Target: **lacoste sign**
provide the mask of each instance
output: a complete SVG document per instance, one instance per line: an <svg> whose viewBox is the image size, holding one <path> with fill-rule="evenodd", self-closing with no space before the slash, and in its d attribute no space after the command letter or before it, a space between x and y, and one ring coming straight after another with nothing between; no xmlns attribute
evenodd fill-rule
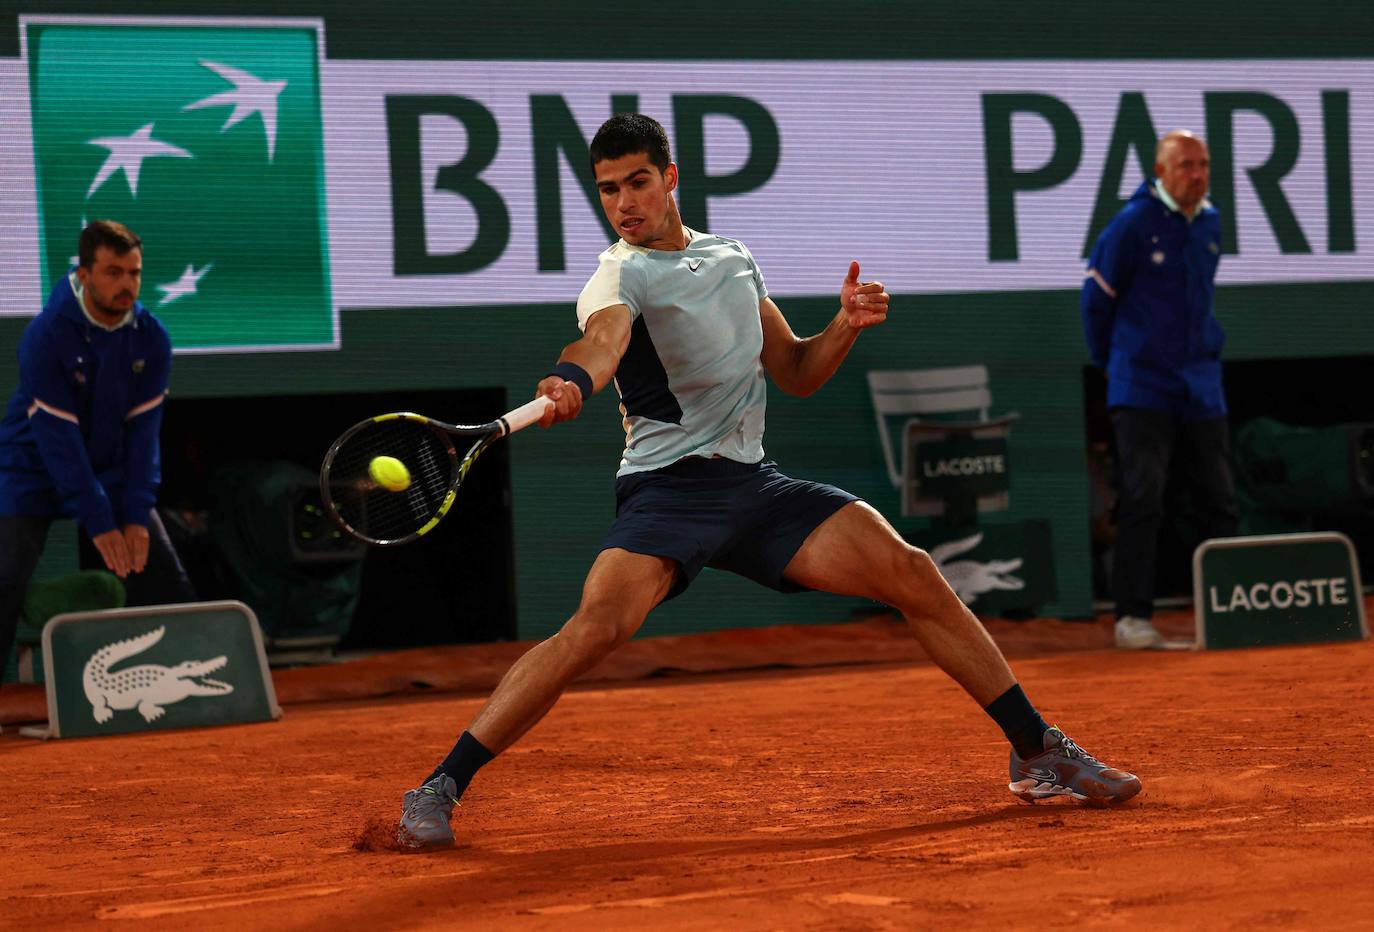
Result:
<svg viewBox="0 0 1374 932"><path fill-rule="evenodd" d="M1367 635L1358 565L1351 542L1341 534L1318 533L1220 539L1203 542L1194 554L1194 582L1199 646L1214 648L1358 639Z"/></svg>
<svg viewBox="0 0 1374 932"><path fill-rule="evenodd" d="M943 440L921 442L914 447L921 497L940 497L958 493L982 495L1007 490L1009 483L1007 456L1007 441L1005 437L978 438L955 434Z"/></svg>
<svg viewBox="0 0 1374 932"><path fill-rule="evenodd" d="M1251 584L1248 588L1243 584L1235 583L1228 597L1218 592L1218 585L1207 586L1209 609L1212 613L1282 611L1287 609L1346 605L1350 603L1349 580L1346 576L1327 579L1262 581Z"/></svg>
<svg viewBox="0 0 1374 932"><path fill-rule="evenodd" d="M45 624L42 639L50 734L58 737L95 736L140 731L269 720L280 716L256 618L248 607L237 601L223 601L71 613L56 616Z"/></svg>

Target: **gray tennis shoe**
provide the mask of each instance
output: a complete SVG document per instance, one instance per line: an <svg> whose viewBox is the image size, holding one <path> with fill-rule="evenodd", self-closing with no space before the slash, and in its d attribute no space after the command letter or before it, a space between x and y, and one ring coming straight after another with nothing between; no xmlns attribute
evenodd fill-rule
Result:
<svg viewBox="0 0 1374 932"><path fill-rule="evenodd" d="M1057 727L1051 727L1044 735L1042 753L1023 760L1012 750L1010 758L1010 782L1008 788L1013 794L1030 803L1057 796L1065 796L1094 805L1111 805L1126 801L1140 792L1143 787L1138 777L1100 762L1078 746Z"/></svg>
<svg viewBox="0 0 1374 932"><path fill-rule="evenodd" d="M453 807L458 802L456 782L446 774L439 773L418 788L407 792L404 797L403 812L397 831L397 840L400 845L410 848L426 848L454 845L454 837L450 823Z"/></svg>

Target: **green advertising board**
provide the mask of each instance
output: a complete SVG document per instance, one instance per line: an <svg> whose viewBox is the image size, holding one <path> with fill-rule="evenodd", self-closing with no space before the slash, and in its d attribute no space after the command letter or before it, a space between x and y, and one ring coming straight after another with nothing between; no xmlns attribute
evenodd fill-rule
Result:
<svg viewBox="0 0 1374 932"><path fill-rule="evenodd" d="M62 614L50 620L44 628L42 643L49 713L49 734L54 737L82 737L271 720L281 717L266 661L261 634L251 609L240 602L222 601Z"/></svg>
<svg viewBox="0 0 1374 932"><path fill-rule="evenodd" d="M1230 648L1318 642L1359 640L1368 636L1359 569L1352 544L1346 536L1332 532L1216 539L1203 542L1194 553L1194 587L1198 648Z"/></svg>
<svg viewBox="0 0 1374 932"><path fill-rule="evenodd" d="M74 239L89 218L117 217L147 242L144 300L174 335L178 352L321 348L337 345L326 229L323 116L320 108L319 25L276 21L266 28L92 18L85 21L33 22L26 31L43 282L58 281L73 264Z"/></svg>

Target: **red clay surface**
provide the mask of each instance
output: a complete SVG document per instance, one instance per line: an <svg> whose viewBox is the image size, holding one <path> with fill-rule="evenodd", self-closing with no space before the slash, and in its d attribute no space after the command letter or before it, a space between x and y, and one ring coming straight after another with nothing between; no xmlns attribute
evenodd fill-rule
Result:
<svg viewBox="0 0 1374 932"><path fill-rule="evenodd" d="M990 623L1034 701L1090 751L1143 777L1143 795L1116 810L1016 802L1006 791L1006 746L990 721L885 620L865 624L633 642L624 667L597 671L606 678L669 668L716 669L765 663L768 656L848 665L638 679L578 686L525 740L480 773L457 818L458 849L407 855L385 849L403 791L426 774L480 704L480 695L430 692L384 699L290 703L308 674L279 676L287 715L277 723L99 739L35 742L6 729L0 740L0 928L69 928L133 919L140 928L826 929L995 928L1374 928L1374 724L1373 643L1225 652L1134 653L1109 650L1106 624ZM507 644L485 666L464 648L469 685L504 666ZM1165 620L1176 634L1188 624L1178 616Z"/></svg>

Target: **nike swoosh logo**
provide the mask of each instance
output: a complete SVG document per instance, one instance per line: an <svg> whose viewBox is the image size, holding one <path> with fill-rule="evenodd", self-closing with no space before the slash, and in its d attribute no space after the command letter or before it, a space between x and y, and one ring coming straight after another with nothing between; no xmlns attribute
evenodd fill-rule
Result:
<svg viewBox="0 0 1374 932"><path fill-rule="evenodd" d="M696 258L688 261L689 269L694 272L696 272L702 264L703 260L702 258Z"/></svg>
<svg viewBox="0 0 1374 932"><path fill-rule="evenodd" d="M1029 768L1024 772L1029 776L1042 782L1058 783L1059 779L1059 775L1054 771L1035 768Z"/></svg>

